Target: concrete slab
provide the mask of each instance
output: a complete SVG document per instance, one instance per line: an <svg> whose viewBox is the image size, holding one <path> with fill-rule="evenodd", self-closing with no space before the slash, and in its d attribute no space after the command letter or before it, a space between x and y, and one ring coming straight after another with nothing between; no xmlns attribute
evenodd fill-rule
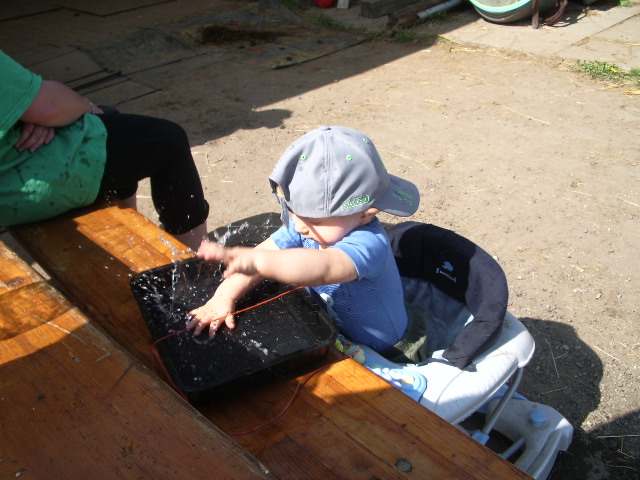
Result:
<svg viewBox="0 0 640 480"><path fill-rule="evenodd" d="M572 57L579 52L584 60L601 60L604 51L611 57L610 62L615 64L620 67L629 70L632 68L640 68L640 13L589 38L588 41L580 45L568 47L562 54Z"/></svg>
<svg viewBox="0 0 640 480"><path fill-rule="evenodd" d="M605 61L613 64L625 70L637 69L640 68L640 42L630 43L623 43L613 40L597 37L587 38L583 44L570 46L564 49L560 54L563 58L570 58L588 61Z"/></svg>
<svg viewBox="0 0 640 480"><path fill-rule="evenodd" d="M515 51L544 56L556 56L573 60L603 61L615 64L621 68L627 70L640 67L640 4L629 7L608 7L600 9L595 4L588 8L578 4L570 4L566 12L565 19L554 26L542 26L537 29L532 29L530 20L507 24L498 24L489 22L483 19L472 9L463 9L451 11L439 25L426 24L415 29L419 33L440 35L454 42Z"/></svg>
<svg viewBox="0 0 640 480"><path fill-rule="evenodd" d="M636 10L635 15L626 19L622 22L615 25L610 28L599 33L598 37L613 41L632 43L637 46L640 42L640 30L637 16L640 12L640 5L637 5L628 9L631 11Z"/></svg>

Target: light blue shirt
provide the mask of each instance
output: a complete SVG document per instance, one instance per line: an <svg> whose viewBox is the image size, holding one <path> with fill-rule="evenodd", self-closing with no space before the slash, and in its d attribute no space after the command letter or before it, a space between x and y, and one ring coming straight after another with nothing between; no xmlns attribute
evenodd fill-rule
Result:
<svg viewBox="0 0 640 480"><path fill-rule="evenodd" d="M407 327L408 321L404 303L403 291L397 267L385 232L379 220L375 219L367 225L354 230L330 248L337 248L346 253L353 262L358 273L358 279L346 283L312 287L326 302L328 309L341 333L353 342L365 344L380 353L396 344L403 336ZM296 231L294 221L290 220L288 227L282 227L270 237L280 249L297 248L319 248L319 244L313 240L305 238Z"/></svg>

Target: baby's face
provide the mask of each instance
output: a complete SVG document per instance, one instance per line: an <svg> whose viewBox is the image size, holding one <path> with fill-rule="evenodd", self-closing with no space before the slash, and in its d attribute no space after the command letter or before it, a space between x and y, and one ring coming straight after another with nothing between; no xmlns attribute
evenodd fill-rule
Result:
<svg viewBox="0 0 640 480"><path fill-rule="evenodd" d="M348 233L362 224L361 214L355 214L347 216L316 219L298 216L290 212L291 217L294 219L296 231L306 238L312 239L319 243L321 247L328 247L333 245L344 238Z"/></svg>

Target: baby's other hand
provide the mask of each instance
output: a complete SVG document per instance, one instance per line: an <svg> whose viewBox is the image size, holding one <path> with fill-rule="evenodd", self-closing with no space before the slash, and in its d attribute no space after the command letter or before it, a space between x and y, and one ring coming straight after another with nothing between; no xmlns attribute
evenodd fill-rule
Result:
<svg viewBox="0 0 640 480"><path fill-rule="evenodd" d="M226 248L219 244L214 242L203 240L197 252L197 256L207 261L213 261L222 262L225 258L225 252Z"/></svg>
<svg viewBox="0 0 640 480"><path fill-rule="evenodd" d="M235 273L242 273L248 275L253 275L258 273L255 261L255 248L251 247L225 247L214 242L203 241L198 249L197 256L207 261L215 261L224 263L227 267L224 273L225 279Z"/></svg>

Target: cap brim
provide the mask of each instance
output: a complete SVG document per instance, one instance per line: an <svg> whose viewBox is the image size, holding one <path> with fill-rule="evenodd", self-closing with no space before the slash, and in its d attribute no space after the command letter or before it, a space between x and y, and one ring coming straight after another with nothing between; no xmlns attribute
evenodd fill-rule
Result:
<svg viewBox="0 0 640 480"><path fill-rule="evenodd" d="M389 174L390 182L388 190L382 197L375 201L373 206L389 214L405 217L413 215L418 209L420 202L420 194L418 189L413 183L399 177Z"/></svg>

